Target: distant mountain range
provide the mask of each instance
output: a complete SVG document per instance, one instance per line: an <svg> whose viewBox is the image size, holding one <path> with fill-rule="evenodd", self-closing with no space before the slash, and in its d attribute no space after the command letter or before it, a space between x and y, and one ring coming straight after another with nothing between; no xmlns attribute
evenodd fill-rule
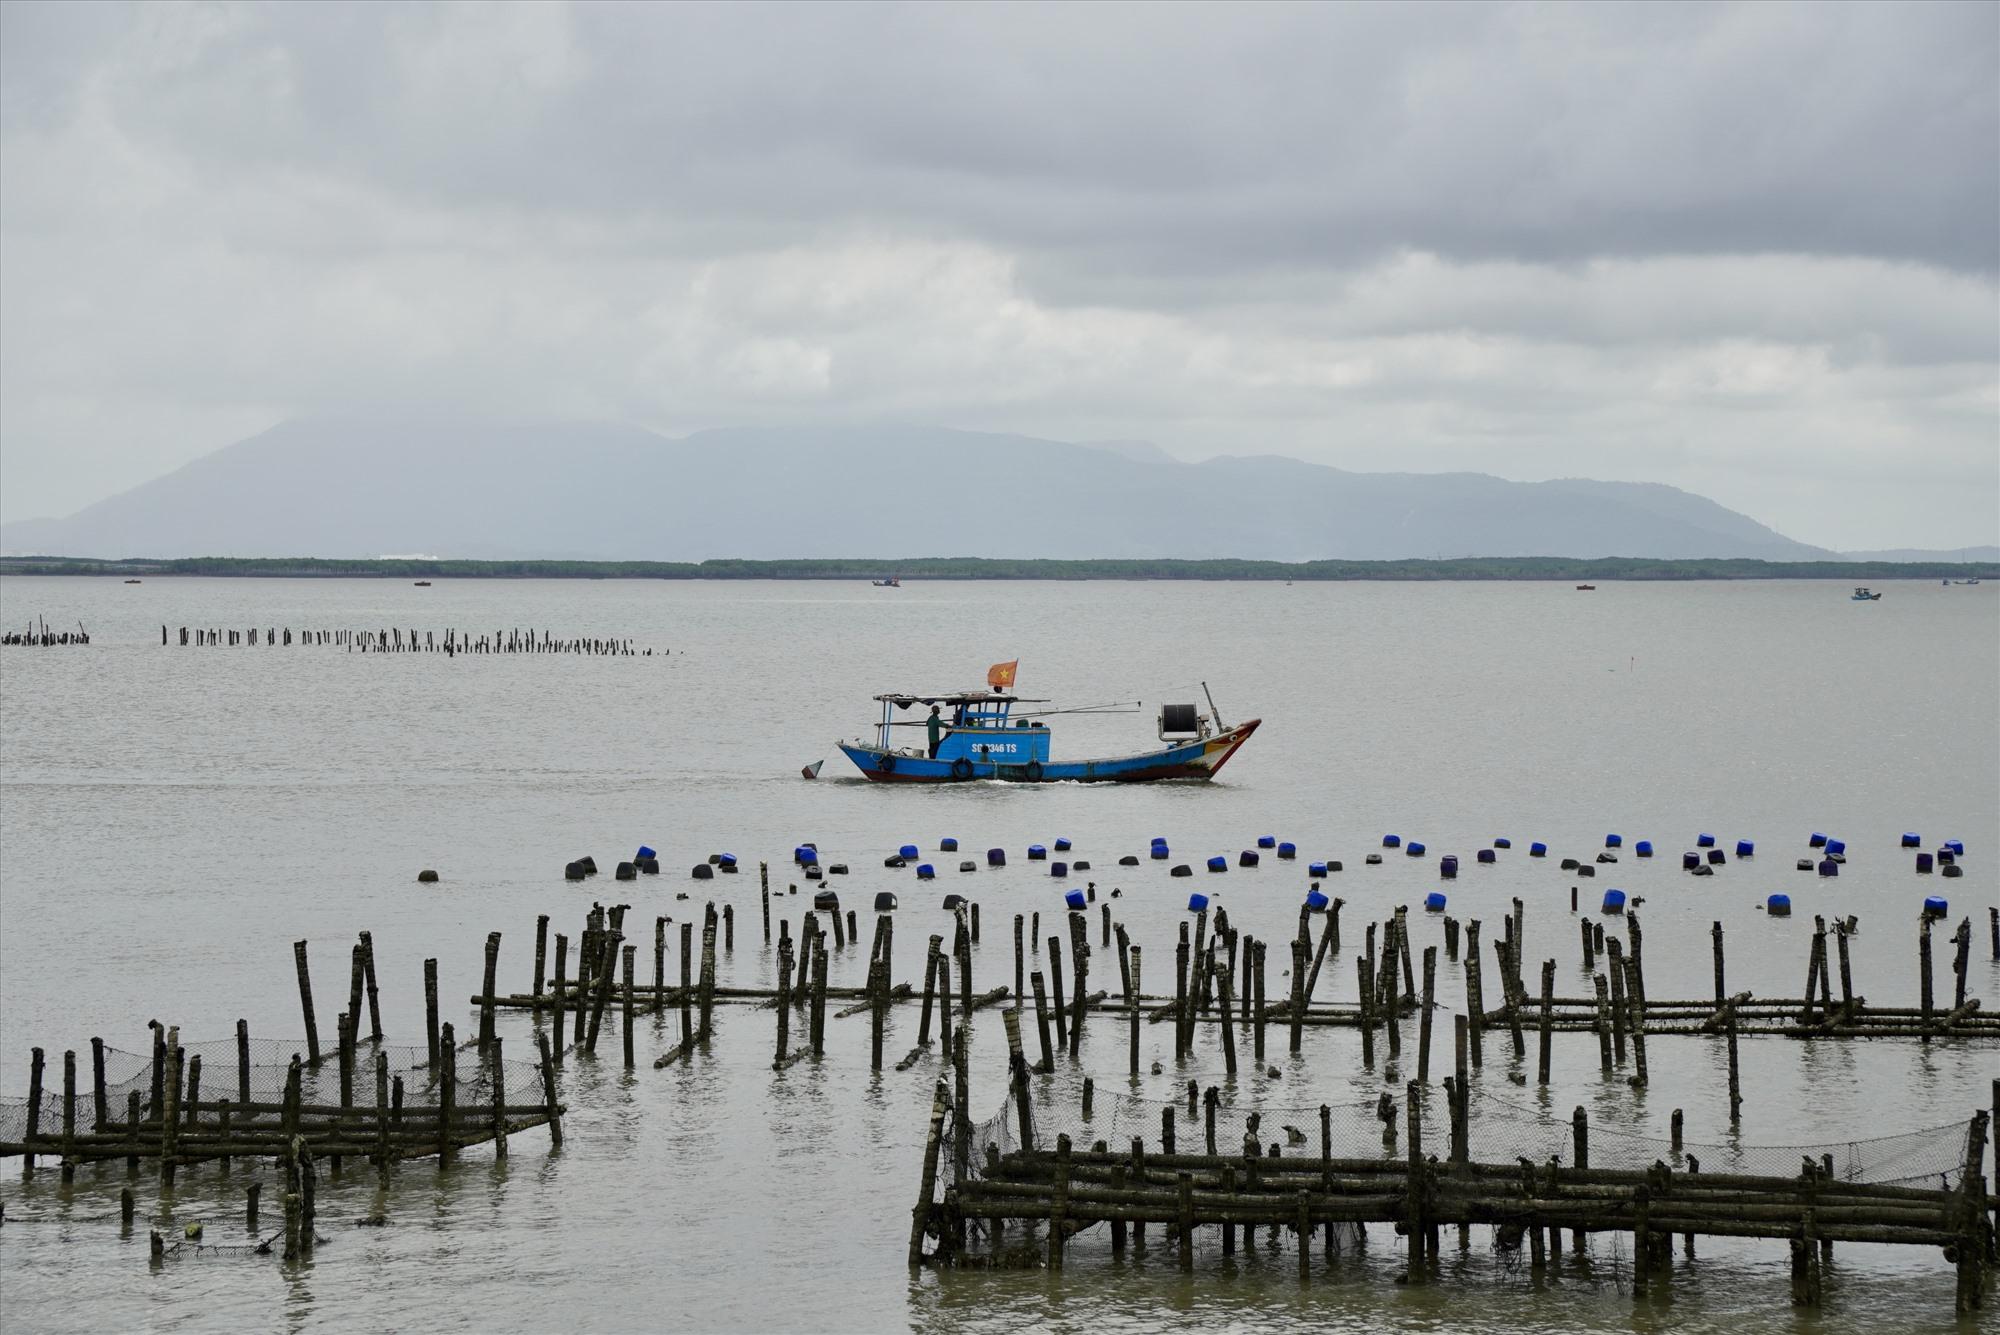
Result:
<svg viewBox="0 0 2000 1335"><path fill-rule="evenodd" d="M0 553L81 556L359 557L411 552L463 558L685 560L720 558L959 556L1085 558L1399 559L1480 556L1837 559L1707 499L1666 485L1578 480L1520 483L1481 474L1355 473L1278 457L1232 457L1185 464L1140 441L1085 444L912 426L720 429L674 439L623 424L349 417L289 421L65 518L0 526ZM2000 559L2000 549L1978 548L1955 559Z"/></svg>

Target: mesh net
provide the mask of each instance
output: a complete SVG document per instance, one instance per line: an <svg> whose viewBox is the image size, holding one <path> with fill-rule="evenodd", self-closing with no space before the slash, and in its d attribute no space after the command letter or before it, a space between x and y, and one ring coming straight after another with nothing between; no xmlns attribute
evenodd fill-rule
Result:
<svg viewBox="0 0 2000 1335"><path fill-rule="evenodd" d="M301 1040L251 1039L245 1048L235 1038L182 1042L183 1066L178 1104L184 1108L194 1081L196 1057L200 1059L198 1096L204 1125L213 1120L209 1105L226 1098L237 1104L279 1105L284 1097L293 1055L301 1056L301 1124L314 1121L314 1109L341 1107L341 1064L335 1050L323 1049L319 1063L303 1060L307 1045ZM435 1109L440 1102L441 1071L430 1066L427 1047L386 1045L362 1039L354 1049L349 1108L374 1109L376 1057L384 1058L389 1079L403 1082L404 1109ZM106 1047L104 1052L106 1125L113 1129L126 1125L130 1094L139 1094L142 1120L157 1121L160 1114L154 1095L154 1057ZM456 1052L454 1104L459 1110L493 1106L496 1080L495 1062L479 1059L476 1042L460 1045ZM541 1105L545 1097L538 1063L503 1059L498 1065L498 1080L507 1106ZM63 1113L62 1072L59 1062L45 1075L37 1125L38 1138L61 1135ZM22 1144L28 1134L30 1101L26 1096L0 1097L0 1144ZM78 1064L77 1131L90 1131L96 1117L89 1053L82 1053ZM162 1088L171 1075L170 1062L161 1073Z"/></svg>
<svg viewBox="0 0 2000 1335"><path fill-rule="evenodd" d="M1660 1162L1677 1171L1797 1178L1808 1159L1820 1171L1830 1155L1835 1180L1953 1190L1962 1182L1969 1146L1969 1125L1961 1121L1874 1138L1796 1145L1756 1146L1733 1143L1682 1143L1589 1125L1589 1168L1643 1171ZM1125 1152L1137 1138L1151 1151L1162 1151L1165 1111L1172 1108L1175 1152L1318 1159L1322 1152L1321 1109L1272 1105L1238 1106L1218 1100L1214 1108L1212 1139L1206 1097L1170 1104L1099 1092L1087 1119L1078 1106L1033 1107L1034 1149L1052 1150L1062 1134L1080 1151L1102 1141L1111 1152ZM1573 1163L1572 1122L1490 1096L1477 1096L1470 1111L1469 1157L1476 1163ZM1334 1159L1402 1160L1408 1157L1406 1111L1400 1102L1372 1101L1329 1104L1325 1142ZM1011 1094L993 1116L970 1126L967 1177L984 1177L990 1147L1003 1159L1022 1148L1018 1112ZM1450 1155L1447 1105L1441 1093L1423 1109L1424 1153L1442 1160Z"/></svg>

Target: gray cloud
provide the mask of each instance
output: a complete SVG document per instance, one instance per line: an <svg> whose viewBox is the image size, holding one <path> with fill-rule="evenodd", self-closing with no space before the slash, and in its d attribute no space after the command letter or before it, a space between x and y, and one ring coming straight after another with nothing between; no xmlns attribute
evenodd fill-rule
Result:
<svg viewBox="0 0 2000 1335"><path fill-rule="evenodd" d="M1991 542L2000 521L2000 18L1979 5L1307 6L47 6L0 7L0 503L7 517L68 509L287 416L355 402L426 401L628 418L670 430L736 422L889 415L1074 436L1149 436L1184 454L1284 452L1347 466L1658 479L1701 490L1809 541L1844 547Z"/></svg>

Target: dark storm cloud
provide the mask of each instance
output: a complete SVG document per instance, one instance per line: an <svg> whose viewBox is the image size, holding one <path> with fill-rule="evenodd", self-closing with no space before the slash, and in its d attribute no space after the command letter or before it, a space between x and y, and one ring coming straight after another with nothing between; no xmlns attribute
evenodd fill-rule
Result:
<svg viewBox="0 0 2000 1335"><path fill-rule="evenodd" d="M1654 477L1706 491L1817 542L1915 546L1939 522L1988 542L2000 479L1994 446L2000 331L2000 10L1991 5L438 5L11 5L0 7L0 434L8 516L73 506L283 417L356 400L462 402L499 410L623 416L671 429L793 416L899 414L969 426L1154 439L1182 452L1279 450L1349 466ZM1893 478L1957 478L1946 513ZM1868 494L1833 491L1826 479L1891 478Z"/></svg>
<svg viewBox="0 0 2000 1335"><path fill-rule="evenodd" d="M137 64L105 91L128 130L153 147L218 165L328 171L436 203L639 212L812 230L834 219L931 226L1005 245L1171 272L1343 264L1405 247L1470 259L1763 252L1863 255L1992 272L2000 201L1994 6L1310 6L642 7L619 4L546 17L397 7L276 6L240 13L196 48L177 22L139 11L127 40ZM23 18L13 66L31 66L45 31L62 47L9 105L60 106L106 28L94 6Z"/></svg>

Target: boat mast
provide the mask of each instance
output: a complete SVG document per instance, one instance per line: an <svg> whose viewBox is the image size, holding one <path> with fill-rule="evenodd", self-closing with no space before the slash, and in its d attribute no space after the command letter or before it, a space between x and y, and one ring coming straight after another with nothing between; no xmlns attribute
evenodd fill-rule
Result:
<svg viewBox="0 0 2000 1335"><path fill-rule="evenodd" d="M1216 707L1205 680L1201 685L1210 707L1211 716L1219 732L1224 729L1224 724Z"/></svg>

